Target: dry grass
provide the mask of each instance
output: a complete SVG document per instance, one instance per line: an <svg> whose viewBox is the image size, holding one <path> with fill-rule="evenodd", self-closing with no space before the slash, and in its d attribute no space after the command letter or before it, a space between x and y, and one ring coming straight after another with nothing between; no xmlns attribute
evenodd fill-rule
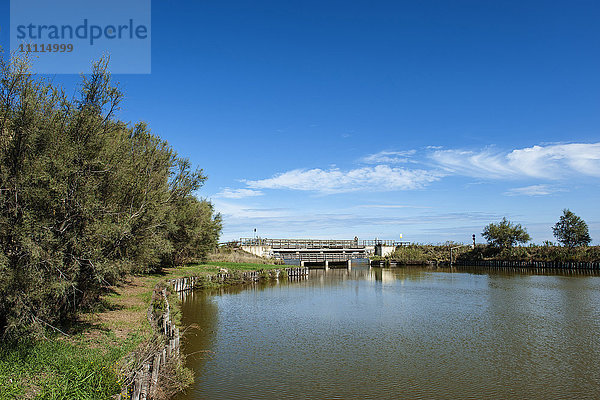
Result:
<svg viewBox="0 0 600 400"><path fill-rule="evenodd" d="M261 257L252 254L244 251L240 249L235 249L223 248L215 252L208 255L208 261L213 262L245 263L258 264L275 264L280 265L283 261Z"/></svg>
<svg viewBox="0 0 600 400"><path fill-rule="evenodd" d="M81 320L88 324L96 329L87 329L82 333L85 338L92 339L97 339L99 334L103 332L112 332L116 339L125 339L129 336L135 334L147 337L152 333L146 320L146 311L148 306L146 299L148 293L147 280L142 277L131 277L117 286L112 287L102 299L102 308L98 311L81 314Z"/></svg>
<svg viewBox="0 0 600 400"><path fill-rule="evenodd" d="M232 272L278 268L279 266L265 263L265 259L252 256L234 259L253 260L241 263L215 262L188 265L183 267L166 269L161 274L133 276L116 286L108 288L96 309L80 315L79 321L67 329L69 337L57 336L50 339L13 348L9 346L0 346L0 399L45 398L108 399L120 389L121 381L130 369L156 345L151 327L147 320L147 311L151 301L153 289L157 284L173 278L187 276L204 276L218 272L223 267ZM186 371L173 368L173 375L184 381L189 381ZM178 314L178 304L173 295L170 299L172 315Z"/></svg>

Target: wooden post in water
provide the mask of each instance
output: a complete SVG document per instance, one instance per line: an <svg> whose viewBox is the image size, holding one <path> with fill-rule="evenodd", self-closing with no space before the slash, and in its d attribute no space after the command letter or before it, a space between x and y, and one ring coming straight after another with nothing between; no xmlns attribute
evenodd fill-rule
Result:
<svg viewBox="0 0 600 400"><path fill-rule="evenodd" d="M450 247L450 266L452 269L453 261L453 250L459 249L460 248L464 246L456 246L454 247Z"/></svg>
<svg viewBox="0 0 600 400"><path fill-rule="evenodd" d="M133 392L131 398L133 400L138 400L140 399L141 389L141 383L142 383L138 373L135 374L134 383L134 387Z"/></svg>
<svg viewBox="0 0 600 400"><path fill-rule="evenodd" d="M162 354L160 353L159 353L155 355L153 362L152 375L151 380L150 391L152 392L155 388L157 384L158 380Z"/></svg>
<svg viewBox="0 0 600 400"><path fill-rule="evenodd" d="M148 396L149 374L150 368L150 364L146 363L143 368L142 379L140 394L140 400L146 400Z"/></svg>

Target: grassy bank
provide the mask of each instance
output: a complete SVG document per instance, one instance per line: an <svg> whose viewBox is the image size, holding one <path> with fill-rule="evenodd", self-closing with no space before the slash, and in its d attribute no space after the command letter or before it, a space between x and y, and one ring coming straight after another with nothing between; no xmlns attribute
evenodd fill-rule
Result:
<svg viewBox="0 0 600 400"><path fill-rule="evenodd" d="M147 320L147 311L155 285L169 279L188 276L205 276L217 273L223 268L231 272L280 268L280 265L264 264L264 259L262 263L209 262L164 270L161 274L134 276L117 286L107 288L98 308L80 314L78 321L59 328L66 334L49 331L45 338L34 343L22 343L18 345L0 344L0 399L108 399L119 392L124 378L139 362L152 338L152 332ZM177 302L174 297L171 306L177 314Z"/></svg>
<svg viewBox="0 0 600 400"><path fill-rule="evenodd" d="M500 249L489 246L479 245L474 249L460 255L461 260L469 261L478 260L526 261L579 262L600 262L600 246L584 246L571 248L560 246L540 246L536 245L522 246L504 249Z"/></svg>
<svg viewBox="0 0 600 400"><path fill-rule="evenodd" d="M395 260L403 264L414 265L419 265L431 263L448 263L450 260L450 249L455 248L452 252L454 260L458 256L470 251L470 247L454 243L447 243L438 245L412 244L411 245L398 247L391 255L386 258Z"/></svg>
<svg viewBox="0 0 600 400"><path fill-rule="evenodd" d="M242 263L246 263L261 264L265 262L271 262L275 264L283 264L283 260L265 260L265 258L260 257L244 251L239 249L227 247L221 247L215 251L208 254L207 258L209 262L223 262Z"/></svg>
<svg viewBox="0 0 600 400"><path fill-rule="evenodd" d="M524 246L502 249L486 245L478 245L472 250L470 246L451 243L436 245L415 244L399 247L386 259L392 259L404 264L448 263L450 259L450 248L454 248L453 253L453 260L470 261L490 260L499 261L525 261L529 262L538 261L567 262L600 262L600 246L585 246L573 248L558 246L540 246L536 245Z"/></svg>

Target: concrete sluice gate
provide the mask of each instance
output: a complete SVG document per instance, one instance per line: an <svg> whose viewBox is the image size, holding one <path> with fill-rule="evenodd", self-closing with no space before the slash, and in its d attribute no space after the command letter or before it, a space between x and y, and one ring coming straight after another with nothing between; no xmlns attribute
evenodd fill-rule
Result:
<svg viewBox="0 0 600 400"><path fill-rule="evenodd" d="M353 259L367 258L371 255L386 256L392 253L397 248L405 243L384 240L336 240L286 239L246 239L242 238L239 243L241 248L245 251L258 256L284 260L286 264L301 265L319 265L326 267L343 266Z"/></svg>

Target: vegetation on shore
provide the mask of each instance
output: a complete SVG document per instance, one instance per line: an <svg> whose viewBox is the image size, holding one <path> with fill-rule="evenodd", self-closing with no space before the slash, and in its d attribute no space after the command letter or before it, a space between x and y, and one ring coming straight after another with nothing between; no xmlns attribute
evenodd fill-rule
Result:
<svg viewBox="0 0 600 400"><path fill-rule="evenodd" d="M591 241L587 224L582 218L576 215L568 209L564 209L563 214L559 219L559 220L553 227L553 233L556 239L563 245L570 248L581 246L588 246Z"/></svg>
<svg viewBox="0 0 600 400"><path fill-rule="evenodd" d="M76 321L69 327L65 328L66 335L56 333L34 341L13 345L3 341L0 347L0 399L108 399L119 392L123 381L152 348L152 332L146 318L153 288L161 282L180 277L213 275L225 269L234 274L250 270L272 270L282 266L265 263L265 259L257 259L263 263L239 263L217 262L195 263L176 268L167 268L159 273L131 276L127 280L105 289L96 308L79 313ZM189 372L172 370L171 384L189 379ZM173 318L177 318L178 304L176 295L169 298ZM225 283L211 282L210 288L239 282L233 280Z"/></svg>
<svg viewBox="0 0 600 400"><path fill-rule="evenodd" d="M519 243L524 244L531 240L526 228L519 224L515 224L504 218L498 223L490 223L483 229L482 236L488 241L487 245L481 244L474 247L452 242L436 245L413 244L399 247L387 258L392 259L404 264L450 263L451 249L453 261L479 261L483 260L506 261L517 261L582 262L600 262L600 246L588 246L591 241L586 222L566 208L558 222L552 227L554 235L563 247L547 241L543 245L514 246Z"/></svg>
<svg viewBox="0 0 600 400"><path fill-rule="evenodd" d="M521 246L501 249L483 245L476 246L475 249L468 251L460 255L459 259L467 261L482 260L499 260L522 261L540 261L563 262L600 262L600 246L584 246L573 248L548 244L544 245L532 245L526 246Z"/></svg>
<svg viewBox="0 0 600 400"><path fill-rule="evenodd" d="M523 244L529 242L531 238L526 229L519 224L514 224L506 218L504 218L498 223L489 223L483 230L482 235L488 242L491 247L498 248L510 248L518 244Z"/></svg>
<svg viewBox="0 0 600 400"><path fill-rule="evenodd" d="M506 248L500 248L482 244L476 245L474 249L467 245L460 245L455 243L434 245L430 244L413 244L396 248L392 254L384 258L395 260L403 264L413 264L418 265L444 263L450 263L450 249L453 248L452 255L454 261L479 261L483 260L522 261L585 262L600 262L600 246L583 246L572 248L550 244L540 245L517 246Z"/></svg>
<svg viewBox="0 0 600 400"><path fill-rule="evenodd" d="M7 64L2 57L0 65L0 335L3 341L18 341L34 339L46 335L48 329L58 331L73 320L79 311L96 307L103 288L114 284L129 273L150 273L202 257L216 246L221 227L221 220L209 201L198 199L194 194L203 184L206 178L202 170L193 169L189 161L177 155L167 142L149 131L144 122L132 126L116 118L123 95L111 80L106 59L94 64L93 73L82 77L79 92L72 98L50 81L29 73L27 61L21 58Z"/></svg>
<svg viewBox="0 0 600 400"><path fill-rule="evenodd" d="M213 273L221 268L239 268L228 264L197 264L178 269L172 267L203 258L216 247L221 228L221 219L210 202L196 197L195 192L205 183L206 175L174 151L167 142L151 132L143 122L131 125L118 119L117 114L124 95L111 80L106 58L94 64L93 73L82 77L78 92L72 97L51 81L30 73L27 59L0 60L0 399L106 399L117 393L130 374L157 342L146 318L154 285L170 277Z"/></svg>
<svg viewBox="0 0 600 400"><path fill-rule="evenodd" d="M412 244L410 245L397 247L393 253L386 258L395 260L403 264L412 265L422 265L431 263L435 264L440 263L450 263L450 249L453 248L452 255L455 260L458 254L459 255L468 251L469 247L453 242L446 242L448 243L434 245L432 244Z"/></svg>
<svg viewBox="0 0 600 400"><path fill-rule="evenodd" d="M263 264L265 262L282 265L284 260L266 259L236 248L228 247L220 247L207 255L207 261L220 262L245 263L256 264Z"/></svg>

